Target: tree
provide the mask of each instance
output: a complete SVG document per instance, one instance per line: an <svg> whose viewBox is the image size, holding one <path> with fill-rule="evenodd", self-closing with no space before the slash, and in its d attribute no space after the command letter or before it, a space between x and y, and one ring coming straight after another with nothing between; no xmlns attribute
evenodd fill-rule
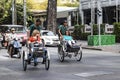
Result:
<svg viewBox="0 0 120 80"><path fill-rule="evenodd" d="M40 0L43 2L39 2L38 0L27 0L27 7L28 5L29 9L34 10L46 10L47 4L47 0L42 0L44 1Z"/></svg>
<svg viewBox="0 0 120 80"><path fill-rule="evenodd" d="M9 14L11 4L10 6L11 3L11 0L0 0L0 23L1 25L3 21Z"/></svg>
<svg viewBox="0 0 120 80"><path fill-rule="evenodd" d="M57 4L59 5L56 6L61 6L74 7L78 7L79 5L79 0L74 1L76 0L73 1L75 2L70 2L70 0L68 0L64 2L61 0L57 0Z"/></svg>
<svg viewBox="0 0 120 80"><path fill-rule="evenodd" d="M12 0L0 0L0 24L12 24L12 10L11 10L11 7L12 7ZM23 25L23 4L21 0L16 0L16 1L19 1L19 3L18 2L16 2L16 9L17 9L16 14L17 14L17 24L20 24ZM27 7L27 20L30 22L30 21L33 21L33 19L32 19L32 15L28 9ZM21 1L21 2L20 1Z"/></svg>
<svg viewBox="0 0 120 80"><path fill-rule="evenodd" d="M55 34L56 32L56 28L57 26L56 21L57 7L57 0L48 0L47 14L47 29L50 30L52 30Z"/></svg>

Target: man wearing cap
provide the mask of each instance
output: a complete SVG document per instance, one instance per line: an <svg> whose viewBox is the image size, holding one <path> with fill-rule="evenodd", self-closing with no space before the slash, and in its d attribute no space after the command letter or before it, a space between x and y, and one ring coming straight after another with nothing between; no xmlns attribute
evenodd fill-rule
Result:
<svg viewBox="0 0 120 80"><path fill-rule="evenodd" d="M32 24L29 29L30 31L30 35L28 36L31 36L34 30L37 29L39 31L42 29L40 25L41 25L41 23L40 19L37 19L36 22L36 24Z"/></svg>
<svg viewBox="0 0 120 80"><path fill-rule="evenodd" d="M11 45L13 48L14 40L18 40L17 34L15 32L15 28L11 28L11 34L8 35L8 42L9 40L8 47L8 52L9 52ZM20 47L20 43L17 41L19 45Z"/></svg>
<svg viewBox="0 0 120 80"><path fill-rule="evenodd" d="M15 29L13 28L11 28L11 34L9 34L8 38L9 36L9 40L13 40L13 39L17 38L17 34L15 33Z"/></svg>
<svg viewBox="0 0 120 80"><path fill-rule="evenodd" d="M64 34L65 36L66 34L68 25L66 19L63 23L63 25L60 25L58 28L58 32L60 40Z"/></svg>

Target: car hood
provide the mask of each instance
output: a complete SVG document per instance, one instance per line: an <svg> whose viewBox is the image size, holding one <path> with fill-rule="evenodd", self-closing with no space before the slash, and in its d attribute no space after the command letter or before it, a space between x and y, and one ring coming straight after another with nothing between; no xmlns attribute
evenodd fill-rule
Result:
<svg viewBox="0 0 120 80"><path fill-rule="evenodd" d="M58 40L58 36L41 36L41 38L45 39L49 39L52 40L50 39L54 40Z"/></svg>
<svg viewBox="0 0 120 80"><path fill-rule="evenodd" d="M27 34L28 33L17 33L17 35L18 37L23 39L26 40L28 39Z"/></svg>
<svg viewBox="0 0 120 80"><path fill-rule="evenodd" d="M17 33L18 37L26 37L28 35L25 33Z"/></svg>

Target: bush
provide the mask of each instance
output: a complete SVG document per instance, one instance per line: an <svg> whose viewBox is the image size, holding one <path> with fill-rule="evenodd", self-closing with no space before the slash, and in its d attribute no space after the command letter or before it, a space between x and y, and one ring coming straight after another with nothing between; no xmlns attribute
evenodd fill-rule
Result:
<svg viewBox="0 0 120 80"><path fill-rule="evenodd" d="M72 34L73 38L79 40L87 40L87 36L91 34L92 33L85 33L84 31L84 27L86 26L82 25L75 25L74 32ZM94 24L93 27L93 35L98 35L99 33L97 32L99 32L97 24ZM104 30L105 26L103 23L101 26L101 34L104 34L105 28Z"/></svg>
<svg viewBox="0 0 120 80"><path fill-rule="evenodd" d="M82 25L75 25L74 30L72 34L73 38L79 40L80 38L80 36L82 32L81 31Z"/></svg>
<svg viewBox="0 0 120 80"><path fill-rule="evenodd" d="M93 27L93 35L98 35L99 33L98 25L96 24L94 24ZM101 33L100 31L101 35L106 34L104 33L105 31L105 24L101 24L100 26L101 30L100 29Z"/></svg>
<svg viewBox="0 0 120 80"><path fill-rule="evenodd" d="M114 33L112 34L116 35L116 42L120 42L120 23L114 23Z"/></svg>

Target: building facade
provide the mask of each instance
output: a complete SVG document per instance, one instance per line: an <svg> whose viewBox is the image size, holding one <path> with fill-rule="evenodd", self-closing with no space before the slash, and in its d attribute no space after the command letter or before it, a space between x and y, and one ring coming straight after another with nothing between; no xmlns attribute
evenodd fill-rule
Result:
<svg viewBox="0 0 120 80"><path fill-rule="evenodd" d="M98 9L98 1L99 3L99 4L102 10L101 13L102 13L101 17L102 15L102 23L114 24L112 23L117 22L119 22L120 20L120 0L80 0L80 9L79 7L80 10L82 22L82 24L90 24L92 22L96 24L97 24L97 19L98 11L97 13Z"/></svg>
<svg viewBox="0 0 120 80"><path fill-rule="evenodd" d="M79 15L78 7L57 7L57 17L56 15L57 19L57 25L59 25L65 20L69 21L68 22L68 26L70 27L75 25L78 24L79 20L78 19L78 13ZM42 27L46 27L46 22L47 14L46 10L41 10L43 11L37 10L36 11L34 10L30 12L32 13L30 14L33 14L33 16L35 22L38 17L42 22Z"/></svg>

